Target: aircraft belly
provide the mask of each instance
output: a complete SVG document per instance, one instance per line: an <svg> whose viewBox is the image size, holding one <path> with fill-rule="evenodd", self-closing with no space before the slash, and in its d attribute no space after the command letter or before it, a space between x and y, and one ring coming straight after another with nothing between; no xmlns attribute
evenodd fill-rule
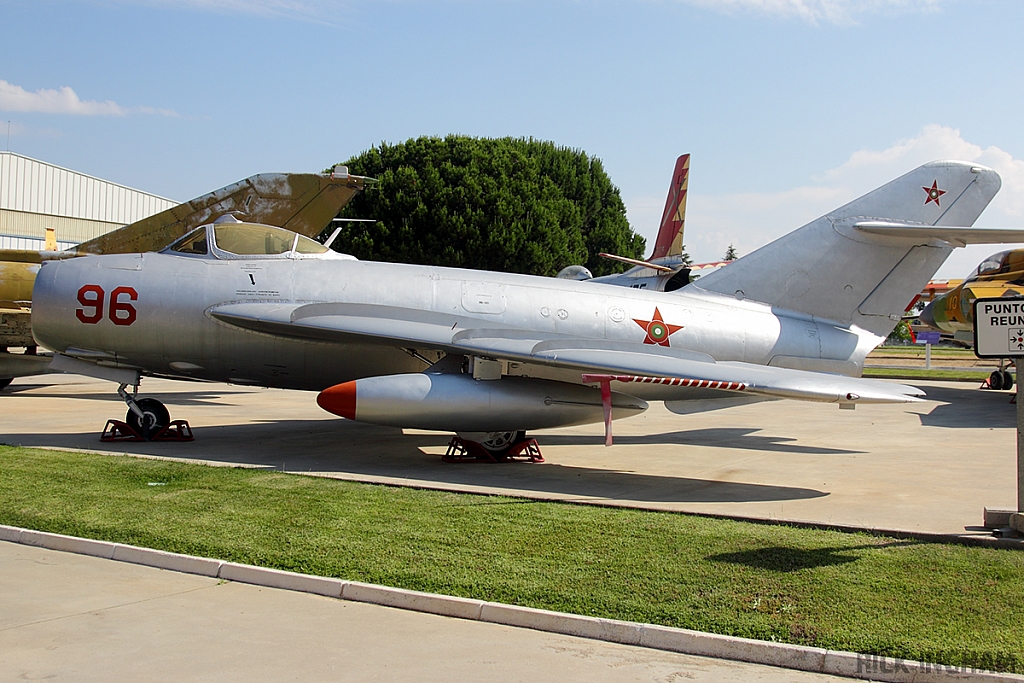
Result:
<svg viewBox="0 0 1024 683"><path fill-rule="evenodd" d="M198 356L193 359L196 365L202 364L202 371L184 371L176 369L172 364L180 365L182 360L172 361L169 356L160 360L169 366L167 372L232 383L281 388L319 391L329 386L363 377L408 372L421 372L426 365L398 349L368 345L330 344L315 342L275 339L265 335L240 332L220 340L218 347L221 352L219 356Z"/></svg>

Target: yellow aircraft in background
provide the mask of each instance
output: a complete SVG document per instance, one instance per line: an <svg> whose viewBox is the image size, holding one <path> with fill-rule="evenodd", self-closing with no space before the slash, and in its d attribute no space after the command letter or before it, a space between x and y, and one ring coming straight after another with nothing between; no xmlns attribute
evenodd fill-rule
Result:
<svg viewBox="0 0 1024 683"><path fill-rule="evenodd" d="M1024 296L1024 249L1016 249L997 253L987 258L960 284L927 305L920 316L921 322L933 328L953 335L955 340L973 343L973 301L983 297L995 297Z"/></svg>
<svg viewBox="0 0 1024 683"><path fill-rule="evenodd" d="M985 259L963 282L946 293L936 298L926 306L919 317L921 323L953 336L954 340L973 345L973 302L979 298L1024 296L1024 249L1016 249L997 253ZM993 372L988 381L988 386L993 389L1011 389L1014 382L1012 374L1004 369L1002 363L999 369Z"/></svg>

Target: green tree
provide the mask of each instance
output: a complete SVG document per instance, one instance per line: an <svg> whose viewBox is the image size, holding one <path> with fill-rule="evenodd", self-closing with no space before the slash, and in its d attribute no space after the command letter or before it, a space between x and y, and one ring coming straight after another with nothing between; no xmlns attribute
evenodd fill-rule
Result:
<svg viewBox="0 0 1024 683"><path fill-rule="evenodd" d="M732 243L730 243L727 249L723 258L723 261L731 261L735 260L739 258L737 253Z"/></svg>
<svg viewBox="0 0 1024 683"><path fill-rule="evenodd" d="M907 320L901 320L890 333L885 341L885 345L903 345L912 343L912 336L910 322Z"/></svg>
<svg viewBox="0 0 1024 683"><path fill-rule="evenodd" d="M644 239L630 229L618 189L612 184L599 160L583 152L532 139L512 138L487 139L452 135L445 137L420 137L396 144L382 143L344 162L352 173L379 179L377 186L358 195L342 212L341 217L375 219L375 223L341 222L342 230L334 247L362 259L461 267L552 276L567 265L585 264L596 276L616 271L616 263L597 257L601 251L642 259Z"/></svg>

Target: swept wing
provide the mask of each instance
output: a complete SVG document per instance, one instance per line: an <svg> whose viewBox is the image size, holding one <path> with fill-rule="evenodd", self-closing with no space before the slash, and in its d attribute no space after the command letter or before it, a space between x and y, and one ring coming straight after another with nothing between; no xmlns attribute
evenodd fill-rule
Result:
<svg viewBox="0 0 1024 683"><path fill-rule="evenodd" d="M241 328L282 337L342 342L369 341L402 347L437 350L460 355L472 355L577 370L586 374L600 373L646 379L672 385L662 380L682 380L686 386L707 382L709 387L772 397L845 404L864 403L899 403L917 401L924 393L915 387L865 379L738 362L717 362L709 355L690 351L544 333L506 326L467 316L369 304L325 303L305 304L239 303L216 306L208 312L216 319Z"/></svg>

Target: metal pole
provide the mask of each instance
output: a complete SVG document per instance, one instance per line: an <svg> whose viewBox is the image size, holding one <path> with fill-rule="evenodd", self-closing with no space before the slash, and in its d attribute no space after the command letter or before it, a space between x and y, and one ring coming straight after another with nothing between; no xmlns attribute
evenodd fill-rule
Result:
<svg viewBox="0 0 1024 683"><path fill-rule="evenodd" d="M1016 401L1017 425L1017 512L1024 512L1024 398L1022 394L1021 383L1024 376L1022 369L1024 365L1024 358L1019 357L1014 359L1016 367L1016 380L1017 384Z"/></svg>

